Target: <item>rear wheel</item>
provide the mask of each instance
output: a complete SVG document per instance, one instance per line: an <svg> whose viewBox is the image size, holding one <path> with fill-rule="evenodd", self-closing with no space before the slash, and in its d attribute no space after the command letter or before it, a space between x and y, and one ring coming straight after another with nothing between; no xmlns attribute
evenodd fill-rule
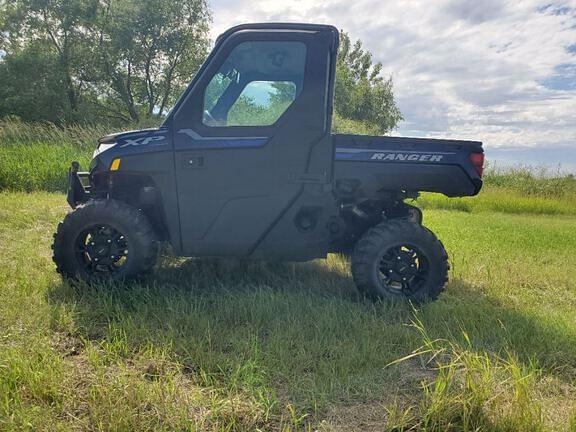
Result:
<svg viewBox="0 0 576 432"><path fill-rule="evenodd" d="M57 271L65 277L84 280L88 282L110 280L123 280L132 278L147 271L155 264L158 246L155 233L147 218L141 211L122 202L113 200L95 200L79 206L65 217L54 236L53 251L53 260L57 267Z"/></svg>
<svg viewBox="0 0 576 432"><path fill-rule="evenodd" d="M408 299L418 302L436 299L443 289L447 281L449 267L447 254L442 244L430 230L416 223L405 220L392 220L380 224L368 230L356 245L352 257L352 273L356 284L360 292L373 299L392 298Z"/></svg>

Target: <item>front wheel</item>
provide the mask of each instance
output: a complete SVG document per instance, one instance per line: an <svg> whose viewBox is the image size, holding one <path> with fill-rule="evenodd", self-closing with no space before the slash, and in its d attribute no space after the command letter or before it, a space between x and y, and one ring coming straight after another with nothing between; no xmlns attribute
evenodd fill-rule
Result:
<svg viewBox="0 0 576 432"><path fill-rule="evenodd" d="M377 225L366 232L356 245L352 257L352 272L354 280L360 292L373 299L407 299L420 302L436 299L442 291L447 281L449 267L447 254L442 244L430 230L416 223L405 220L390 220Z"/></svg>
<svg viewBox="0 0 576 432"><path fill-rule="evenodd" d="M158 246L155 233L147 218L141 211L122 202L113 200L93 200L77 207L74 211L70 212L58 226L53 245L53 258L58 272L65 277L90 282L112 280L127 280L147 271L155 264L158 250Z"/></svg>

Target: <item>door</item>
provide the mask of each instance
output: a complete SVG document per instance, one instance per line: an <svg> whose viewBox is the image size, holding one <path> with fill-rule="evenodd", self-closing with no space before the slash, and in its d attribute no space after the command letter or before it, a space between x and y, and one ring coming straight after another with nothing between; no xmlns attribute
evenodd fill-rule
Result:
<svg viewBox="0 0 576 432"><path fill-rule="evenodd" d="M312 26L305 30L242 27L219 40L213 52L185 95L175 109L172 124L179 206L182 252L188 255L248 256L298 198L307 182L326 184L331 182L333 156L332 139L326 139L330 132L331 99L337 32L326 26Z"/></svg>

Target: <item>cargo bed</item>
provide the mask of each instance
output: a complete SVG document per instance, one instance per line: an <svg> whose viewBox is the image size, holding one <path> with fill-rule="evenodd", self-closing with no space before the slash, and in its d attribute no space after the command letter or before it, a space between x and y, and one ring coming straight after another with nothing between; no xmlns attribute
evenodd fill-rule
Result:
<svg viewBox="0 0 576 432"><path fill-rule="evenodd" d="M367 195L382 190L416 192L422 191L437 192L450 197L477 195L482 185L481 175L482 169L478 159L483 159L482 142L472 141L394 137L379 137L335 134L333 138L336 147L335 156L334 177L336 181L350 179L359 179L362 183L361 187Z"/></svg>

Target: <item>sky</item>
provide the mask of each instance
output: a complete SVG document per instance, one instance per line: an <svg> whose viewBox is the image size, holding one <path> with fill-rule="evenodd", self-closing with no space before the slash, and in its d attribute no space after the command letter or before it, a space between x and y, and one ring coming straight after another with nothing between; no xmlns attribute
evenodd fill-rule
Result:
<svg viewBox="0 0 576 432"><path fill-rule="evenodd" d="M368 0L212 0L210 4L213 12L212 39L233 25L251 22L306 22L331 24L348 32L353 39L360 39L376 61L383 62L383 75L392 76L397 103L405 119L392 134L406 136L481 140L485 145L488 159L498 166L519 165L544 165L556 170L576 172L576 0L539 1L535 0L404 0L400 1Z"/></svg>

